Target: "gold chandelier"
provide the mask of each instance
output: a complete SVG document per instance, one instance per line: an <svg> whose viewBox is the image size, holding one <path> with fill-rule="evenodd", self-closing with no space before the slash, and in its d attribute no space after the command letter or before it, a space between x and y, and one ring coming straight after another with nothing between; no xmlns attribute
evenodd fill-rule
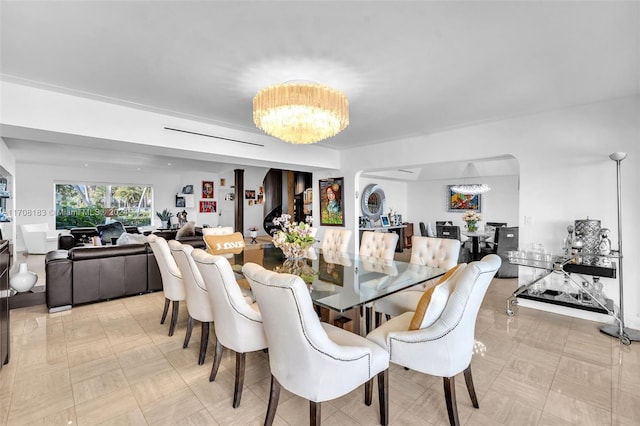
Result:
<svg viewBox="0 0 640 426"><path fill-rule="evenodd" d="M349 105L347 97L341 92L326 86L309 82L291 82L268 87L260 91L253 99L253 115L256 126L268 134L290 143L299 144L311 144L336 135L349 125Z"/></svg>

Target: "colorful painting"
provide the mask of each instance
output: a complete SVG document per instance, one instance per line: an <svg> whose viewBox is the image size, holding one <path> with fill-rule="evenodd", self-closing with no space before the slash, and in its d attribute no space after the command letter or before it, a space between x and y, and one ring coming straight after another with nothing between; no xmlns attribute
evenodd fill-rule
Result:
<svg viewBox="0 0 640 426"><path fill-rule="evenodd" d="M217 205L216 201L200 201L200 210L199 208L200 213L215 213L217 210Z"/></svg>
<svg viewBox="0 0 640 426"><path fill-rule="evenodd" d="M472 211L481 212L481 194L469 195L471 194L461 194L457 193L452 190L452 185L449 184L447 192L447 203L449 212L459 212Z"/></svg>
<svg viewBox="0 0 640 426"><path fill-rule="evenodd" d="M214 198L214 182L212 181L203 181L202 184L202 198L205 199L210 199Z"/></svg>
<svg viewBox="0 0 640 426"><path fill-rule="evenodd" d="M339 178L334 178L319 180L320 208L320 226L344 226L344 204L342 196L343 191L344 177Z"/></svg>

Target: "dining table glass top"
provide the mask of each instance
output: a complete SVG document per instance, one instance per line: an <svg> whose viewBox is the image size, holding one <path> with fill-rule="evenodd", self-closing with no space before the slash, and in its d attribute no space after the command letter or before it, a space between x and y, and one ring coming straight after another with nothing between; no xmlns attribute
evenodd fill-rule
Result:
<svg viewBox="0 0 640 426"><path fill-rule="evenodd" d="M310 294L313 302L318 305L335 311L342 312L361 306L402 290L441 276L447 271L443 269L393 260L389 261L356 255L351 253L312 251L307 259L293 260L285 259L280 249L266 246L248 248L230 259L234 271L241 273L242 265L248 262L257 263L268 269L284 273L292 273L300 276L310 287Z"/></svg>

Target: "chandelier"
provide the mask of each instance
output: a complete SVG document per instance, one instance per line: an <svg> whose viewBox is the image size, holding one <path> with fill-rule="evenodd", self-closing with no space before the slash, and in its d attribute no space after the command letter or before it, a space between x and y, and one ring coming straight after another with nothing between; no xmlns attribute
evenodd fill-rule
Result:
<svg viewBox="0 0 640 426"><path fill-rule="evenodd" d="M311 144L336 135L347 127L349 123L349 105L347 97L341 92L326 86L310 82L291 82L272 86L258 92L253 101L253 116L255 125L268 134L290 143L299 144Z"/></svg>
<svg viewBox="0 0 640 426"><path fill-rule="evenodd" d="M486 184L469 183L470 181L478 178L479 174L477 169L473 163L468 163L463 171L462 175L463 183L451 186L451 189L453 192L465 195L475 195L484 193L489 191L491 188Z"/></svg>

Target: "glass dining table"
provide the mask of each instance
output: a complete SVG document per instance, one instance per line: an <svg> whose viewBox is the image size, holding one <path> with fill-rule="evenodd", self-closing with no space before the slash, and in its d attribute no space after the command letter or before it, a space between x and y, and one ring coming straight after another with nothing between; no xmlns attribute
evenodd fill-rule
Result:
<svg viewBox="0 0 640 426"><path fill-rule="evenodd" d="M323 321L338 324L353 320L351 327L354 332L362 334L360 323L360 308L381 298L441 276L446 272L444 269L393 260L389 261L347 253L312 251L308 258L294 261L285 259L280 249L267 245L249 247L233 257L230 261L235 272L241 273L243 263L252 262L274 271L299 275L309 286L312 301L317 307Z"/></svg>

